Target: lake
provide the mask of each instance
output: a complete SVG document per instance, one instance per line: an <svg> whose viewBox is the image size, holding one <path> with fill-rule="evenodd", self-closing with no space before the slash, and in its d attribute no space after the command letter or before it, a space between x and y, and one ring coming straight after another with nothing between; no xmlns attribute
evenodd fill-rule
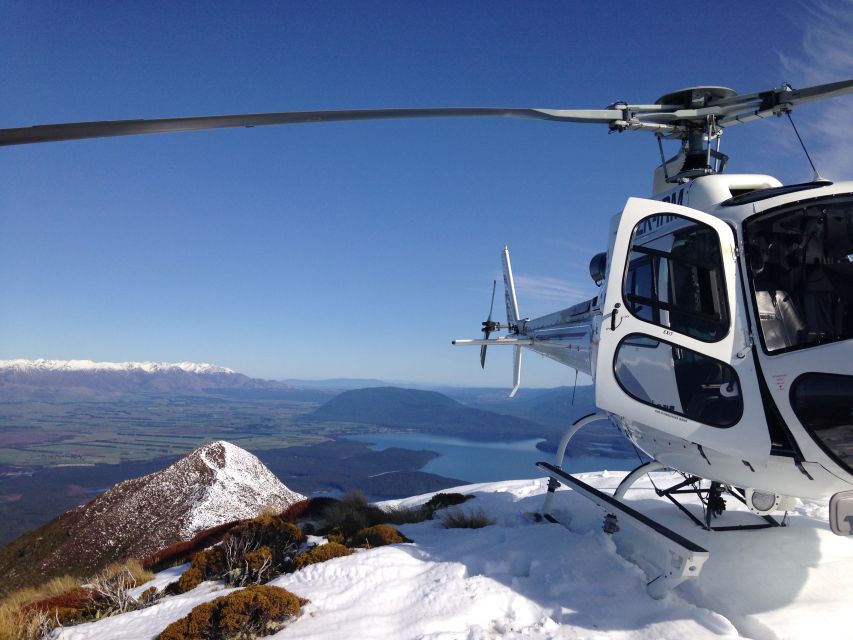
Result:
<svg viewBox="0 0 853 640"><path fill-rule="evenodd" d="M368 443L375 451L395 447L412 450L428 450L440 454L419 470L451 478L457 478L472 483L533 478L545 475L534 464L539 461L554 462L554 454L541 451L535 448L540 439L505 442L481 442L424 433L381 433L347 437L350 439ZM600 456L570 456L566 458L563 467L570 472L576 472L608 470L630 470L637 466L638 460L631 458L615 458Z"/></svg>

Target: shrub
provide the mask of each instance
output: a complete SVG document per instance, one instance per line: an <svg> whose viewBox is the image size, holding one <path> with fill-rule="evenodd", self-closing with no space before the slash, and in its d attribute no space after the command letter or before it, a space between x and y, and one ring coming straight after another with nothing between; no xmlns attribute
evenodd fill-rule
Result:
<svg viewBox="0 0 853 640"><path fill-rule="evenodd" d="M203 574L198 568L191 567L182 574L177 582L177 593L185 593L195 588L204 581L205 578Z"/></svg>
<svg viewBox="0 0 853 640"><path fill-rule="evenodd" d="M299 527L280 516L270 515L263 515L250 520L242 521L233 528L226 537L234 539L259 546L268 546L272 548L286 546L292 543L299 545L304 541L305 537Z"/></svg>
<svg viewBox="0 0 853 640"><path fill-rule="evenodd" d="M267 580L284 572L292 570L292 562L306 537L298 526L285 520L280 516L264 515L237 525L224 539L221 548L224 556L225 572L223 576L228 583L242 586L248 583Z"/></svg>
<svg viewBox="0 0 853 640"><path fill-rule="evenodd" d="M354 551L342 544L334 542L328 542L325 544L316 546L308 551L298 555L294 561L294 568L298 570L315 563L324 562L333 558L351 555Z"/></svg>
<svg viewBox="0 0 853 640"><path fill-rule="evenodd" d="M387 508L384 512L385 516L383 522L397 525L417 523L432 519L437 511L453 505L461 504L473 498L473 496L456 493L437 493L430 498L430 500L421 506L407 509L395 508Z"/></svg>
<svg viewBox="0 0 853 640"><path fill-rule="evenodd" d="M200 531L191 540L178 542L163 549L143 560L142 564L145 568L157 571L184 563L189 560L198 552L221 541L231 528L241 521L233 521L212 528Z"/></svg>
<svg viewBox="0 0 853 640"><path fill-rule="evenodd" d="M37 611L45 613L50 617L55 618L60 624L67 624L82 621L94 615L95 604L91 590L78 587L65 593L27 603L21 607L22 612Z"/></svg>
<svg viewBox="0 0 853 640"><path fill-rule="evenodd" d="M284 589L265 585L253 585L196 607L185 617L171 624L158 636L158 640L218 640L260 637L274 633L284 626L287 620L298 616L305 601Z"/></svg>
<svg viewBox="0 0 853 640"><path fill-rule="evenodd" d="M194 554L190 567L177 582L168 586L167 594L184 593L198 586L202 581L223 579L229 584L238 586L267 581L284 572L292 570L292 564L299 547L306 537L299 527L280 516L265 514L253 519L242 521L233 526L219 545Z"/></svg>
<svg viewBox="0 0 853 640"><path fill-rule="evenodd" d="M114 564L110 565L90 580L88 585L83 586L89 590L97 618L139 609L144 606L138 598L131 595L131 591L141 582L145 582L154 577L150 572L145 571L137 561L129 561L123 564Z"/></svg>
<svg viewBox="0 0 853 640"><path fill-rule="evenodd" d="M432 496L425 506L433 512L442 509L460 504L461 504L475 497L471 495L465 495L458 493L441 493L441 492Z"/></svg>
<svg viewBox="0 0 853 640"><path fill-rule="evenodd" d="M320 518L322 522L320 533L336 533L348 538L360 530L384 522L386 514L383 510L367 502L363 494L356 492L347 493L342 499L330 503L322 510Z"/></svg>
<svg viewBox="0 0 853 640"><path fill-rule="evenodd" d="M458 508L450 508L442 516L442 520L444 528L470 528L472 529L481 528L495 523L485 515L482 509L473 510L467 513Z"/></svg>
<svg viewBox="0 0 853 640"><path fill-rule="evenodd" d="M381 524L362 529L355 533L348 541L348 546L355 547L357 546L370 548L392 544L396 544L413 541L404 536L395 528L386 524Z"/></svg>
<svg viewBox="0 0 853 640"><path fill-rule="evenodd" d="M217 578L225 572L225 559L223 550L219 547L213 547L197 553L193 557L191 563L191 567L199 570L204 578Z"/></svg>

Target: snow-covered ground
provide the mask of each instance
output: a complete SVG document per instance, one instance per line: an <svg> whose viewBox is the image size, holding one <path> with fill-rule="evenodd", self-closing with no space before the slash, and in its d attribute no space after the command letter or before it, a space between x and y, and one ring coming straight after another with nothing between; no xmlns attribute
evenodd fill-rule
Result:
<svg viewBox="0 0 853 640"><path fill-rule="evenodd" d="M656 496L647 477L628 493L628 502L711 551L699 580L683 584L660 600L651 599L644 588L649 578L638 566L622 557L630 545L642 557L646 547L626 538L624 530L610 537L601 531L601 511L568 488L557 492L554 511L568 527L534 522L524 514L540 510L547 481L540 479L470 485L457 489L477 496L462 509L482 509L496 524L482 529L444 529L438 520L400 527L415 542L363 551L277 578L271 582L310 600L300 618L272 637L326 640L379 639L583 638L652 639L736 638L771 639L853 638L850 604L853 592L853 540L834 536L827 527L827 503L808 501L798 507L786 528L753 531L708 533L695 526L666 501ZM60 631L56 637L65 640L153 638L165 626L188 613L195 605L231 591L209 582L186 594L165 599L147 609ZM582 473L587 482L611 493L625 473ZM755 519L729 500L728 524ZM406 507L424 502L428 495L387 503ZM658 486L678 479L659 472L653 476ZM176 570L158 577L160 586L175 578Z"/></svg>

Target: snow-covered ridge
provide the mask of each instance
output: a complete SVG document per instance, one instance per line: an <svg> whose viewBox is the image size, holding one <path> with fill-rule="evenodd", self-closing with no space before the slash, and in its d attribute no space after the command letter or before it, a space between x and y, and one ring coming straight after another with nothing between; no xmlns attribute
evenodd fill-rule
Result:
<svg viewBox="0 0 853 640"><path fill-rule="evenodd" d="M853 590L853 541L833 535L826 524L827 502L806 500L796 507L787 526L761 531L711 532L698 528L657 492L648 475L632 486L626 497L634 506L711 551L699 579L682 584L661 600L650 598L645 587L651 576L638 567L662 551L655 542L631 538L626 528L611 537L602 531L602 511L570 489L562 486L554 495L555 514L566 526L538 523L525 514L540 511L549 484L545 478L486 483L444 490L476 495L475 500L460 507L465 511L481 509L494 524L478 529L444 529L439 519L399 526L414 543L368 549L279 576L270 582L309 600L301 616L269 638L406 640L417 638L424 640L564 640L570 638L621 640L775 640L850 639L850 594ZM185 594L165 597L152 607L57 631L53 640L152 639L172 622L188 614L195 606L231 592L220 582L206 582ZM611 494L626 474L605 471L580 475L588 483ZM740 503L730 501L726 524L751 523L756 519ZM138 587L136 594L153 585L161 589L188 567L184 565L159 574L153 582ZM232 445L211 442L203 457L213 460L229 456ZM397 509L419 506L430 499L430 494L382 503ZM654 472L655 484L669 485L683 478L671 472ZM689 497L684 500L696 511L699 502Z"/></svg>
<svg viewBox="0 0 853 640"><path fill-rule="evenodd" d="M235 374L233 370L212 364L187 362L176 363L154 362L95 362L91 360L14 359L10 360L0 360L0 370L35 371L55 371L59 372L78 371L100 371L129 372L140 371L146 373L164 373L180 371L196 374Z"/></svg>

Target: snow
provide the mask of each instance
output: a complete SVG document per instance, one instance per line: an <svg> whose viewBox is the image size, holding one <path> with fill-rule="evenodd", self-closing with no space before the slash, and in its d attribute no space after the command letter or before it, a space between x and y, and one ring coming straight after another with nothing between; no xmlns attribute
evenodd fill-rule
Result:
<svg viewBox="0 0 853 640"><path fill-rule="evenodd" d="M289 489L253 454L226 441L215 441L197 449L187 457L197 456L214 472L214 479L197 498L189 519L183 529L182 536L186 539L190 538L197 532L229 521L255 517L266 508L282 510L291 504L302 500L306 497Z"/></svg>
<svg viewBox="0 0 853 640"><path fill-rule="evenodd" d="M495 523L482 529L443 529L439 520L399 527L416 542L361 551L279 577L271 582L310 600L300 617L272 637L329 640L358 638L431 640L503 638L570 638L627 640L748 637L757 640L853 638L848 606L853 587L853 541L832 535L826 524L826 502L808 501L798 506L787 527L754 531L706 532L695 526L664 499L657 497L647 477L627 493L629 503L711 551L700 578L683 584L660 600L651 599L644 588L650 577L637 566L653 555L654 544L626 537L625 530L610 537L601 531L601 511L571 490L562 487L555 496L554 512L566 526L536 522L526 515L541 508L547 483L544 479L477 484L455 489L477 497L460 508L483 510ZM151 608L65 629L54 635L57 640L89 640L103 638L150 638L198 604L228 592L215 583L205 583L189 593L164 599ZM602 472L581 475L590 484L612 493L624 473ZM727 523L752 522L755 517L730 499ZM398 507L422 504L430 495L383 503ZM656 485L671 483L678 477L661 472L653 475ZM176 571L156 577L158 588L174 578Z"/></svg>
<svg viewBox="0 0 853 640"><path fill-rule="evenodd" d="M188 373L203 374L234 374L233 370L215 365L204 363L183 362L179 363L151 362L96 362L89 360L14 359L12 360L0 360L0 370L36 371L116 371L123 372L141 371L147 373L162 373L181 370Z"/></svg>

